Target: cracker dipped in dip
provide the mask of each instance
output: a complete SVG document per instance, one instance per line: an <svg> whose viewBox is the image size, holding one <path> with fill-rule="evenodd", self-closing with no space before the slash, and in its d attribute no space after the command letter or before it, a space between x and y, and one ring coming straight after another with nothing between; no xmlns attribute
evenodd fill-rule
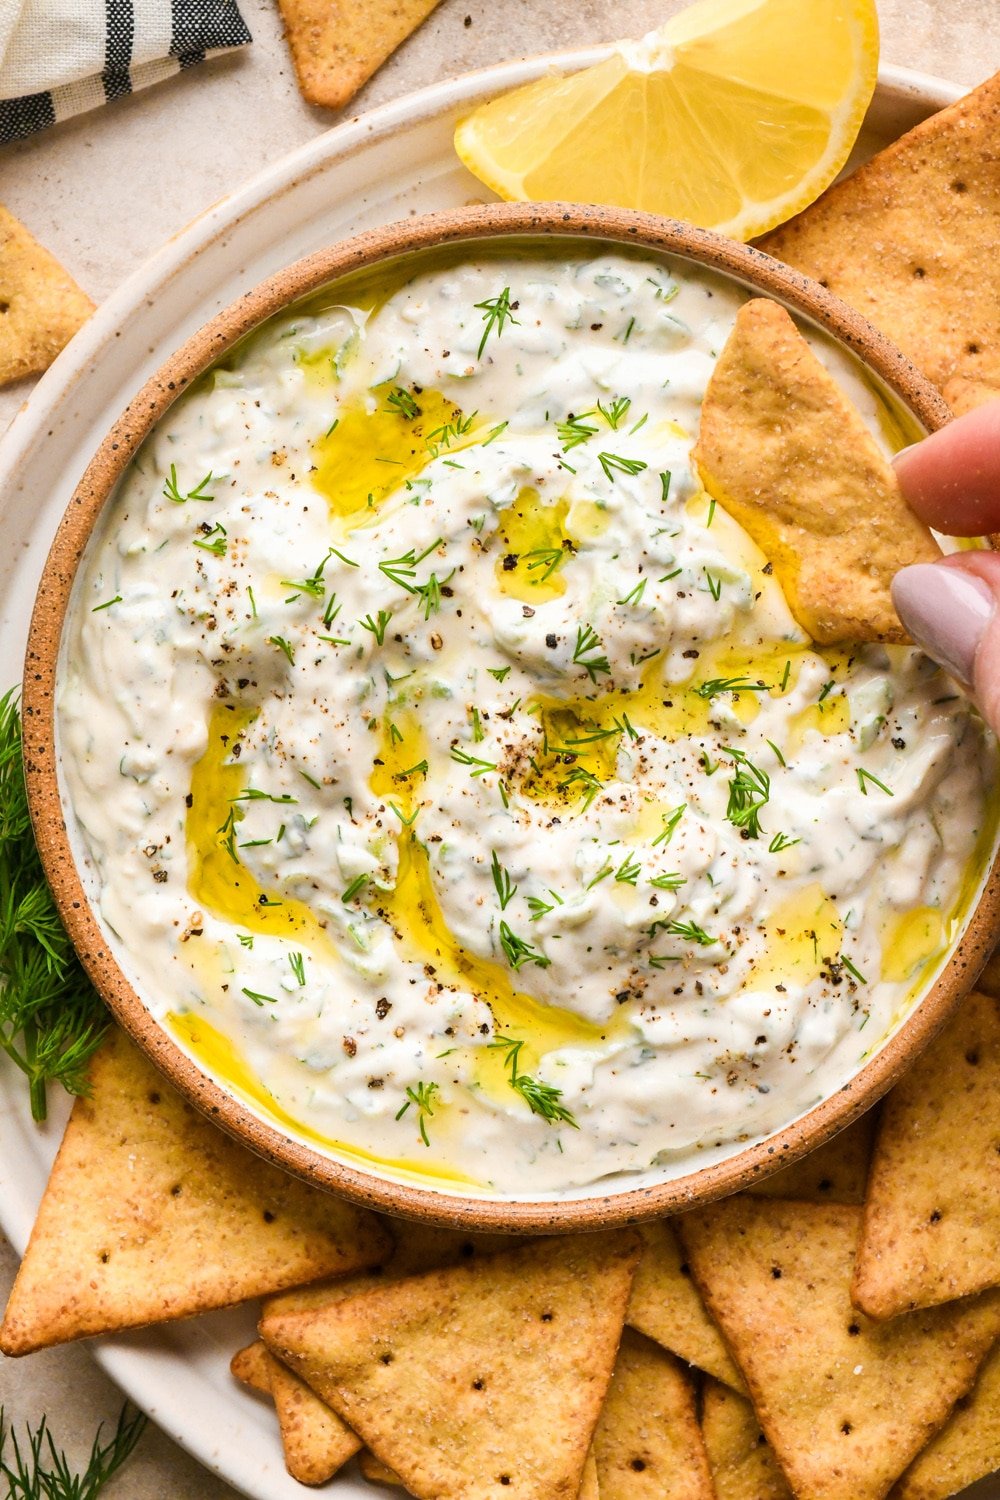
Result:
<svg viewBox="0 0 1000 1500"><path fill-rule="evenodd" d="M704 1151L781 1127L848 1079L934 978L967 915L993 843L994 742L952 682L920 653L898 646L815 647L791 614L768 559L702 488L690 459L706 387L745 294L724 279L651 258L565 245L557 252L468 250L334 288L264 325L168 412L141 450L101 523L80 573L63 649L59 726L64 778L96 869L100 913L144 999L184 1046L267 1117L351 1162L507 1195L556 1191L619 1174L696 1166ZM844 357L823 343L816 349L888 452L888 412Z"/></svg>

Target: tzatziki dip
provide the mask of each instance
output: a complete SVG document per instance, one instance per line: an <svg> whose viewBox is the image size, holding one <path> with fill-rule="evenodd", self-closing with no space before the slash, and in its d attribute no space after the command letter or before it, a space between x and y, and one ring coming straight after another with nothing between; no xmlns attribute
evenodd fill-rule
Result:
<svg viewBox="0 0 1000 1500"><path fill-rule="evenodd" d="M264 324L168 411L137 455L100 522L77 580L61 656L58 725L63 782L89 858L99 914L129 979L179 1043L267 1120L339 1158L400 1177L512 1197L568 1190L618 1174L691 1169L706 1151L771 1133L841 1086L900 1022L940 969L967 917L993 844L994 741L956 686L921 653L896 646L817 649L794 622L765 557L702 489L690 463L706 382L746 295L733 283L685 264L575 243L463 248L336 285ZM889 451L892 413L846 357L818 338L813 345Z"/></svg>

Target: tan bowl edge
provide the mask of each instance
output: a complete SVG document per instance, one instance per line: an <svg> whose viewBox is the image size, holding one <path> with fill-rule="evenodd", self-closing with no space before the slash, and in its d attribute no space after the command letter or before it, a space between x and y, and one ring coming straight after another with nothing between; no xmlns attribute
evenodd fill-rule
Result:
<svg viewBox="0 0 1000 1500"><path fill-rule="evenodd" d="M172 402L238 339L280 308L329 281L377 261L435 245L511 234L602 238L672 254L721 271L779 300L835 337L875 372L931 432L949 420L950 412L932 385L864 318L817 284L757 250L676 221L625 211L568 204L502 204L460 208L375 229L308 256L256 286L203 327L144 385L101 443L72 497L48 555L31 620L23 680L24 760L29 801L39 852L61 916L91 979L121 1025L179 1090L221 1127L264 1158L315 1184L373 1209L459 1228L538 1233L600 1229L676 1213L744 1188L822 1144L865 1111L888 1090L946 1022L975 981L995 941L1000 914L1000 858L994 863L959 949L901 1029L851 1081L788 1128L730 1158L672 1181L615 1192L566 1201L491 1201L398 1184L326 1158L267 1125L200 1071L151 1016L109 952L79 878L62 813L54 741L55 680L61 633L76 570L97 517L141 442Z"/></svg>

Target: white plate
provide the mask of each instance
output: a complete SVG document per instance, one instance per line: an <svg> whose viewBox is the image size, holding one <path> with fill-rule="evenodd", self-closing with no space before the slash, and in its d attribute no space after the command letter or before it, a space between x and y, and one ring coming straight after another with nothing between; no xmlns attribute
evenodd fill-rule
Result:
<svg viewBox="0 0 1000 1500"><path fill-rule="evenodd" d="M167 245L107 300L36 387L0 445L0 509L4 540L0 564L0 692L16 678L22 659L31 604L48 546L77 480L107 427L145 380L188 335L241 292L294 259L368 226L482 198L482 188L459 164L451 145L455 120L482 99L537 77L554 63L567 70L598 61L607 48L511 63L437 85L338 126L270 168L209 210ZM305 1492L284 1470L275 1427L255 1398L236 1385L228 1373L229 1357L253 1336L254 1311L241 1308L154 1331L94 1341L94 1358L128 1395L196 1458L254 1500L301 1500ZM24 1248L69 1107L54 1091L49 1124L41 1130L31 1124L21 1075L4 1059L0 1069L0 1224L19 1252ZM962 92L942 80L885 66L858 149L858 158L868 155ZM370 1500L374 1492L362 1479L345 1476L334 1486L341 1500Z"/></svg>

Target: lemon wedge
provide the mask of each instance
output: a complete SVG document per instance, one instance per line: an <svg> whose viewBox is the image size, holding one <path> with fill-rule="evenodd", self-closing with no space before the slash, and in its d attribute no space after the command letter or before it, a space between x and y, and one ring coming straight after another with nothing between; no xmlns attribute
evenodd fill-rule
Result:
<svg viewBox="0 0 1000 1500"><path fill-rule="evenodd" d="M745 241L766 231L807 206L832 181L848 157L875 86L878 61L878 25L875 0L700 0L639 41L619 43L607 60L570 76L548 76L483 105L457 126L454 144L464 164L497 194L508 199L573 201L620 206L673 216Z"/></svg>

